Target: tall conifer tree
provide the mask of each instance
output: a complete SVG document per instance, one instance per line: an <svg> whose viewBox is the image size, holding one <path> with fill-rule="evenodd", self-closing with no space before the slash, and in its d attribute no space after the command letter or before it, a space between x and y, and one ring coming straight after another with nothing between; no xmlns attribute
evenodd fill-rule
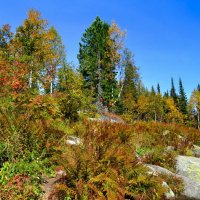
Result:
<svg viewBox="0 0 200 200"><path fill-rule="evenodd" d="M200 93L200 84L197 85L197 89Z"/></svg>
<svg viewBox="0 0 200 200"><path fill-rule="evenodd" d="M177 96L175 88L173 78L171 78L171 84L170 97L172 97L176 105L177 107L178 105L178 94Z"/></svg>
<svg viewBox="0 0 200 200"><path fill-rule="evenodd" d="M122 83L122 89L120 98L122 102L123 108L125 111L133 113L136 106L136 104L138 97L138 86L140 79L139 72L138 74L138 69L135 65L133 58L132 52L126 48L123 53L123 59L122 64L124 68L124 79Z"/></svg>
<svg viewBox="0 0 200 200"><path fill-rule="evenodd" d="M168 90L164 93L164 97L168 98L169 96L169 91Z"/></svg>
<svg viewBox="0 0 200 200"><path fill-rule="evenodd" d="M180 111L184 114L187 114L187 99L183 86L182 81L183 80L179 79L179 99L178 97L179 101L178 102Z"/></svg>
<svg viewBox="0 0 200 200"><path fill-rule="evenodd" d="M123 98L128 94L130 94L131 98L135 100L137 100L138 94L137 88L138 88L139 77L138 68L135 66L132 53L127 49L125 49L124 52L124 56L123 63L125 70L125 74L122 93L122 98Z"/></svg>
<svg viewBox="0 0 200 200"><path fill-rule="evenodd" d="M108 23L101 21L100 17L96 17L95 21L91 25L90 27L86 29L81 39L80 47L78 57L80 65L80 71L84 78L84 85L87 90L91 93L93 92L94 99L95 97L100 105L102 103L107 106L116 98L118 93L117 90L117 82L115 78L116 74L115 65L110 55L112 55L112 46L114 45L109 45L110 39L110 32L109 34L110 26Z"/></svg>
<svg viewBox="0 0 200 200"><path fill-rule="evenodd" d="M160 90L160 86L158 82L157 87L157 93L160 94L161 93Z"/></svg>

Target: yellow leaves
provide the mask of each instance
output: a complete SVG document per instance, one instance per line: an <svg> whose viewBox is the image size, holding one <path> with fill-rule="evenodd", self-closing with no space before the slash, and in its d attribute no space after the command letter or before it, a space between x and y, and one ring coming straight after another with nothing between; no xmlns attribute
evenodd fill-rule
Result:
<svg viewBox="0 0 200 200"><path fill-rule="evenodd" d="M124 41L123 41L126 34L126 32L121 30L120 29L117 24L113 21L111 25L109 30L110 40L109 39L108 44L112 45L110 46L114 45L116 45L114 46L118 49L121 49L123 46ZM115 41L115 44L111 43L114 41Z"/></svg>
<svg viewBox="0 0 200 200"><path fill-rule="evenodd" d="M31 9L28 13L28 18L29 19L25 20L24 24L25 26L29 25L27 23L27 21L29 21L33 24L43 25L47 23L46 20L41 19L41 16L40 12L36 11L38 10Z"/></svg>
<svg viewBox="0 0 200 200"><path fill-rule="evenodd" d="M141 95L140 97L139 95L138 104L138 109L139 113L143 113L148 112L149 104L149 97L145 95Z"/></svg>
<svg viewBox="0 0 200 200"><path fill-rule="evenodd" d="M139 174L138 179L137 177L137 182L145 182L147 178L147 176L142 175L144 174Z"/></svg>
<svg viewBox="0 0 200 200"><path fill-rule="evenodd" d="M110 169L109 171L102 173L95 177L90 180L90 184L93 183L93 190L97 188L94 185L94 183L100 184L100 182L103 186L104 192L106 192L106 198L105 197L102 193L101 196L99 193L99 190L97 190L98 194L98 196L99 194L103 200L104 198L110 200L117 199L124 199L125 190L122 185L119 184L119 180L120 178L117 171L113 169Z"/></svg>
<svg viewBox="0 0 200 200"><path fill-rule="evenodd" d="M110 52L107 52L108 56L110 57L113 62L113 63L117 64L119 61L121 57L120 51L123 47L124 42L125 32L121 30L120 29L117 24L113 21L112 24L109 29L108 33L109 37L107 41L108 46L112 49L111 50Z"/></svg>
<svg viewBox="0 0 200 200"><path fill-rule="evenodd" d="M168 98L166 99L165 100L166 106L169 111L166 115L166 117L167 121L178 122L183 122L184 117L183 115L178 109L175 104L173 99L172 98Z"/></svg>
<svg viewBox="0 0 200 200"><path fill-rule="evenodd" d="M194 91L193 91L190 99L189 106L191 110L194 109L200 110L200 91L196 90Z"/></svg>

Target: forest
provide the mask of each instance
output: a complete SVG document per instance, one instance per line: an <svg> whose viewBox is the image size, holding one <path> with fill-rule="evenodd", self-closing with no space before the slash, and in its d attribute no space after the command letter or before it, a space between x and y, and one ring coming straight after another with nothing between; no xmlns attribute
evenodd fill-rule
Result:
<svg viewBox="0 0 200 200"><path fill-rule="evenodd" d="M194 146L200 148L200 85L194 86L195 90L187 98L181 78L179 80L179 88L175 89L173 77L171 79L171 88L162 94L159 83L149 90L143 83L139 70L134 61L134 54L125 45L126 33L114 21L110 23L103 21L98 15L85 31L79 41L79 51L77 55L79 66L75 66L67 61L66 49L57 30L44 19L39 11L31 9L21 25L16 28L15 32L11 32L11 25L7 24L2 25L0 29L0 200L38 199L83 200L119 200L128 199L132 200L177 199L182 196L184 189L184 183L180 177L163 174L153 175L150 171L148 164L162 167L174 173L176 172L176 159L178 155L199 157L194 153ZM174 196L168 197L169 189L173 191ZM168 186L163 184L163 180Z"/></svg>

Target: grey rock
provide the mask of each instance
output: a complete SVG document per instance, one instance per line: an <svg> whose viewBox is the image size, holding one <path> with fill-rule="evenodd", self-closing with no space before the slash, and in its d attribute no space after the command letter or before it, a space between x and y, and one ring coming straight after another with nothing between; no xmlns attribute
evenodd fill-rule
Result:
<svg viewBox="0 0 200 200"><path fill-rule="evenodd" d="M177 174L181 177L182 177L184 184L184 190L183 195L184 195L189 198L198 199L200 199L200 158L197 158L189 156L178 156L176 159L176 166Z"/></svg>
<svg viewBox="0 0 200 200"><path fill-rule="evenodd" d="M169 130L165 130L164 132L163 130L163 136L167 135L171 132Z"/></svg>
<svg viewBox="0 0 200 200"><path fill-rule="evenodd" d="M192 157L184 156L178 156L177 159L177 166L176 164L177 169L177 173L174 173L162 167L154 165L146 164L147 167L151 170L154 175L159 174L164 174L182 179L184 184L184 189L183 193L181 197L177 197L177 199L181 199L181 200L185 199L190 200L188 199L199 200L200 198L200 184L197 180L198 176L190 169L194 169L192 168L188 168L188 164L192 164L193 167L197 162L197 167L200 161L200 159ZM200 168L195 168L197 169L197 175L199 170L199 177L200 175ZM166 192L166 196L167 198L167 194Z"/></svg>
<svg viewBox="0 0 200 200"><path fill-rule="evenodd" d="M82 144L82 140L80 138L73 136L68 136L66 140L65 139L66 144L71 145L81 145Z"/></svg>
<svg viewBox="0 0 200 200"><path fill-rule="evenodd" d="M162 186L165 186L163 187L167 188L168 191L165 193L165 197L168 199L175 198L175 194L174 193L165 181L163 181Z"/></svg>
<svg viewBox="0 0 200 200"><path fill-rule="evenodd" d="M153 172L159 174L165 174L171 176L176 176L176 174L170 171L169 170L162 167L156 165L146 164L147 167Z"/></svg>
<svg viewBox="0 0 200 200"><path fill-rule="evenodd" d="M176 164L177 174L187 177L196 182L200 184L200 158L193 157L189 156L177 156L176 161L177 161Z"/></svg>
<svg viewBox="0 0 200 200"><path fill-rule="evenodd" d="M194 154L196 157L200 157L200 147L196 145L193 145L193 149L192 149Z"/></svg>
<svg viewBox="0 0 200 200"><path fill-rule="evenodd" d="M175 147L171 146L168 146L163 150L167 152L174 151L175 149Z"/></svg>
<svg viewBox="0 0 200 200"><path fill-rule="evenodd" d="M111 117L103 115L101 115L100 118L89 118L90 121L104 122L107 121L105 122L116 123L123 123L124 124L125 123L122 119L118 118Z"/></svg>
<svg viewBox="0 0 200 200"><path fill-rule="evenodd" d="M148 164L144 165L149 168L151 171L150 173L153 175L157 176L159 174L165 174L173 176L175 174L170 171L166 169L159 166ZM165 194L166 199L168 199L175 198L175 194L174 193L165 181L163 181L162 186L165 186L163 187L167 188L167 192Z"/></svg>

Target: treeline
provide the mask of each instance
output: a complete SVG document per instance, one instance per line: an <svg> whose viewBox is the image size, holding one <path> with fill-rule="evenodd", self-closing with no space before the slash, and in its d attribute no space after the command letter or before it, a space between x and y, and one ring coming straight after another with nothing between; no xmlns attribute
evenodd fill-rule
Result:
<svg viewBox="0 0 200 200"><path fill-rule="evenodd" d="M172 78L170 92L161 93L159 83L156 89L154 87L149 91L142 83L138 68L135 64L132 52L124 46L125 32L121 30L115 22L109 23L102 21L98 16L89 27L85 31L81 39L78 58L80 64L77 71L73 70L73 66L67 63L66 58L65 49L61 38L56 30L53 26L49 26L48 22L42 18L40 13L35 10L30 10L27 17L22 24L17 28L15 33L11 32L10 25L3 25L0 31L0 93L2 98L11 96L16 103L17 96L24 96L29 99L35 96L49 95L58 103L61 114L64 118L77 119L79 110L86 110L96 103L99 112L110 111L123 115L126 120L131 121L137 120L171 122L181 123L193 126L199 128L200 90L200 86L193 92L189 100L187 99L181 79L179 81L179 90L177 94Z"/></svg>

